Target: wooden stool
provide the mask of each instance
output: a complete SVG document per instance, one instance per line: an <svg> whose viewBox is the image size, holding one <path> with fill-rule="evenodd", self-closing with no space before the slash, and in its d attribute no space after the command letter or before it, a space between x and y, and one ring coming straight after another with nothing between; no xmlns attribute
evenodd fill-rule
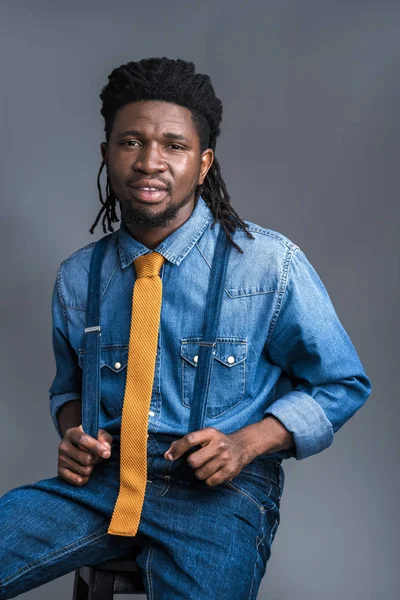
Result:
<svg viewBox="0 0 400 600"><path fill-rule="evenodd" d="M136 562L136 552L122 557L102 562L92 566L84 566L75 570L75 574L73 596L73 600L113 600L114 594L145 594L145 589L142 577Z"/></svg>

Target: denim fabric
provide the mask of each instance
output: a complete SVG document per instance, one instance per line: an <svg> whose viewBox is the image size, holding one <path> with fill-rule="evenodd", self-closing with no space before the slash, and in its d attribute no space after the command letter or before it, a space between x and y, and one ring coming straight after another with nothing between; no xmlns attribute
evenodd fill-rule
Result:
<svg viewBox="0 0 400 600"><path fill-rule="evenodd" d="M96 465L86 486L75 487L57 476L12 489L0 498L0 600L10 599L70 572L83 565L91 565L126 554L139 545L140 551L137 561L145 583L147 597L151 600L185 600L192 599L213 600L250 600L255 599L271 553L271 548L280 520L280 502L284 485L284 472L279 460L269 456L258 457L246 466L233 481L211 486L196 478L184 455L175 461L167 461L163 456L172 438L164 434L148 434L148 478L142 514L137 536L131 537L108 535L107 530L119 489L119 446L114 444L110 458Z"/></svg>
<svg viewBox="0 0 400 600"><path fill-rule="evenodd" d="M225 433L230 433L272 414L294 435L294 449L267 455L283 460L292 457L300 461L327 448L333 443L334 434L364 403L370 394L371 386L355 349L336 313L324 284L302 250L284 235L245 220L255 239L249 239L243 230L234 231L233 239L244 250L243 255L233 248L229 260L214 358L211 374L204 426L211 426ZM154 249L167 259L160 272L163 290L159 337L148 430L179 437L187 433L202 327L211 262L220 225L218 221L212 228L213 217L204 200L200 197L189 219ZM132 294L135 278L134 259L150 250L130 235L122 222L120 229L113 233L103 263L101 278L101 383L100 426L118 439L120 428L127 367ZM58 270L52 299L53 335L56 375L49 390L51 416L61 438L56 413L64 403L81 397L86 302L89 266L94 242L77 251L63 261Z"/></svg>

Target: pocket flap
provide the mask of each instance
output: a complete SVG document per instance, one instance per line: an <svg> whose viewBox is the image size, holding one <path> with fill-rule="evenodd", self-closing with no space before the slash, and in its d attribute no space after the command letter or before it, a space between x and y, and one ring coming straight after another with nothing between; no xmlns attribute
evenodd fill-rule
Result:
<svg viewBox="0 0 400 600"><path fill-rule="evenodd" d="M247 344L246 340L238 341L227 341L218 341L214 349L215 350L214 357L216 359L228 367L232 367L240 363L246 359L247 355Z"/></svg>
<svg viewBox="0 0 400 600"><path fill-rule="evenodd" d="M122 371L127 366L128 358L128 346L114 345L101 346L100 353L100 368L107 367L116 373ZM84 356L84 349L79 349L78 358L79 365L83 368Z"/></svg>
<svg viewBox="0 0 400 600"><path fill-rule="evenodd" d="M232 367L240 363L246 359L247 355L247 339L242 339L232 340L231 338L225 339L221 338L217 338L217 342L213 350L213 357L223 364L228 367ZM193 366L197 366L200 344L201 338L185 339L181 340L181 357L187 361Z"/></svg>
<svg viewBox="0 0 400 600"><path fill-rule="evenodd" d="M180 353L182 358L189 362L192 366L197 366L198 355L200 346L199 345L199 341L201 341L201 338L197 338L194 340L190 341L187 339L181 341L181 351Z"/></svg>

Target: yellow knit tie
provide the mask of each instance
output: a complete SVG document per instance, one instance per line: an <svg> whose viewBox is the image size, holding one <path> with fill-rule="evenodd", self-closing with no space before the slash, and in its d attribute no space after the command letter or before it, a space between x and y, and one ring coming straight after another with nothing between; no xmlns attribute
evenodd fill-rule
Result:
<svg viewBox="0 0 400 600"><path fill-rule="evenodd" d="M134 536L137 532L141 515L147 481L147 454L148 418L153 385L162 297L162 283L159 273L165 258L157 252L151 252L134 259L137 277L133 292L126 384L123 404L120 439L120 489L108 530L109 535Z"/></svg>

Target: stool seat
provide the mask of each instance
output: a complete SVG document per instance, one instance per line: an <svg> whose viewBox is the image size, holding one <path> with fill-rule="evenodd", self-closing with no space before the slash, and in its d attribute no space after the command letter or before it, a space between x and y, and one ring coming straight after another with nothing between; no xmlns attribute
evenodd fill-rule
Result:
<svg viewBox="0 0 400 600"><path fill-rule="evenodd" d="M145 594L145 589L141 573L136 562L137 552L133 552L122 557L105 561L92 566L83 566L75 570L75 574L73 596L73 600L113 600L114 594Z"/></svg>

